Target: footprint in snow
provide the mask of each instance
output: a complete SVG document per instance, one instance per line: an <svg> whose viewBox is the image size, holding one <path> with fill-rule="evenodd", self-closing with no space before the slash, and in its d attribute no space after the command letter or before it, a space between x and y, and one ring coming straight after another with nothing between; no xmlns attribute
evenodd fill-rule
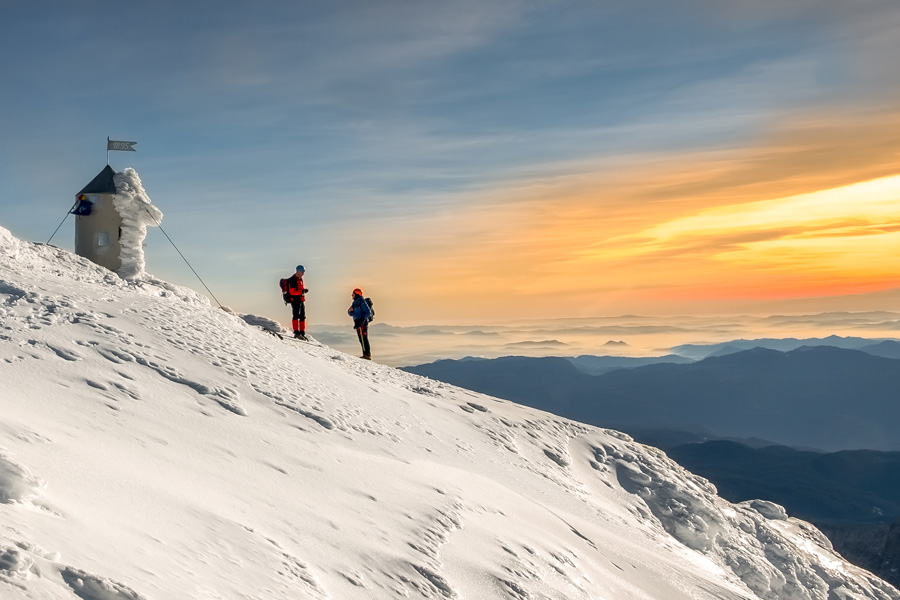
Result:
<svg viewBox="0 0 900 600"><path fill-rule="evenodd" d="M132 399L137 400L141 399L139 392L135 391L120 383L116 382L111 382L111 385L117 389L125 395Z"/></svg>
<svg viewBox="0 0 900 600"><path fill-rule="evenodd" d="M66 584L72 589L76 596L84 600L146 600L146 597L120 583L90 574L84 571L70 567L67 567L61 571L61 575Z"/></svg>
<svg viewBox="0 0 900 600"><path fill-rule="evenodd" d="M454 599L459 597L450 585L445 578L427 567L418 565L413 565L413 567L428 583L439 591L443 597Z"/></svg>
<svg viewBox="0 0 900 600"><path fill-rule="evenodd" d="M56 354L60 358L64 360L75 362L83 359L83 356L77 352L49 344L46 344L48 348Z"/></svg>
<svg viewBox="0 0 900 600"><path fill-rule="evenodd" d="M0 577L27 579L31 568L35 560L22 550L18 548L6 547L0 547Z"/></svg>

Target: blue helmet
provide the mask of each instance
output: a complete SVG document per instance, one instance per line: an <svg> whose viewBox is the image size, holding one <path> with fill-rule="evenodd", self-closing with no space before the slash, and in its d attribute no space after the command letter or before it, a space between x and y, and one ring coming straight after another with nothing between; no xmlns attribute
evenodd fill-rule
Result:
<svg viewBox="0 0 900 600"><path fill-rule="evenodd" d="M305 269L303 265L299 265L296 267L296 271L305 273Z"/></svg>

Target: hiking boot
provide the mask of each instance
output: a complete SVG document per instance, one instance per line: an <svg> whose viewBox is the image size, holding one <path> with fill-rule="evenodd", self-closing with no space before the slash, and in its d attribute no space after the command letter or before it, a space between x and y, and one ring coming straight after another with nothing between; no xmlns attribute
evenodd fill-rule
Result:
<svg viewBox="0 0 900 600"><path fill-rule="evenodd" d="M296 331L294 333L294 338L304 341L307 341L307 339L304 332Z"/></svg>
<svg viewBox="0 0 900 600"><path fill-rule="evenodd" d="M367 360L371 360L371 355L369 354L364 354L360 357L363 359Z"/></svg>

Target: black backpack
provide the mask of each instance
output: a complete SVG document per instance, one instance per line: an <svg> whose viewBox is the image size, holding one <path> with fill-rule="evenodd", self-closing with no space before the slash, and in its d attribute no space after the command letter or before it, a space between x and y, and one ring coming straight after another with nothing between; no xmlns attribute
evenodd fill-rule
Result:
<svg viewBox="0 0 900 600"><path fill-rule="evenodd" d="M374 319L375 313L373 305L373 300L372 302L371 298L365 297L365 301L369 308L371 313L368 322L372 322Z"/></svg>

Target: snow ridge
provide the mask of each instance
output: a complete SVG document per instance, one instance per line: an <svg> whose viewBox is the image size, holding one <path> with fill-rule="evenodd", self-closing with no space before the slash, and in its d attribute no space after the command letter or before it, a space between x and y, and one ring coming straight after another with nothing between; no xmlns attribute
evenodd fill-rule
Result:
<svg viewBox="0 0 900 600"><path fill-rule="evenodd" d="M159 600L172 598L329 599L417 598L427 600L477 598L524 600L658 599L900 600L898 590L842 560L818 531L763 500L733 505L719 498L712 484L678 467L661 452L638 444L620 432L595 428L349 356L321 344L278 339L264 320L215 310L203 296L146 275L128 280L57 248L21 242L0 227L0 597L12 599Z"/></svg>

